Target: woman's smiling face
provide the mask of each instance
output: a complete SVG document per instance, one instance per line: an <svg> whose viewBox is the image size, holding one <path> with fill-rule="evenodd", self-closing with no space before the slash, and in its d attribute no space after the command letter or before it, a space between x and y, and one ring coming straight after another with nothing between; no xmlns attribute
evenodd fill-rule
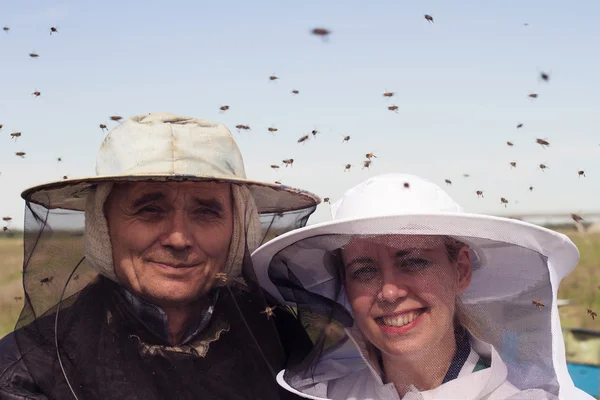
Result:
<svg viewBox="0 0 600 400"><path fill-rule="evenodd" d="M454 262L448 256L443 236L401 235L382 235L372 238L354 238L342 249L346 292L352 308L356 324L367 340L384 353L393 356L403 356L441 344L453 330L454 313L456 296L466 289L471 279L471 265L468 247L461 248Z"/></svg>

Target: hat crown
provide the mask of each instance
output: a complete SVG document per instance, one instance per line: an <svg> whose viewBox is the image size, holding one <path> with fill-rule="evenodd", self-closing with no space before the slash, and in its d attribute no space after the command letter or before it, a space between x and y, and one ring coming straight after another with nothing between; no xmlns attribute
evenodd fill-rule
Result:
<svg viewBox="0 0 600 400"><path fill-rule="evenodd" d="M437 185L420 177L409 174L395 173L380 175L369 179L357 185L344 193L342 197L331 206L332 219L337 220L351 218L364 218L421 213L462 213L463 209L443 190Z"/></svg>
<svg viewBox="0 0 600 400"><path fill-rule="evenodd" d="M99 150L96 162L96 175L101 176L162 175L183 175L204 176L213 178L246 179L242 155L231 133L226 126L220 123L176 115L164 112L157 112L139 115L129 118L108 133Z"/></svg>

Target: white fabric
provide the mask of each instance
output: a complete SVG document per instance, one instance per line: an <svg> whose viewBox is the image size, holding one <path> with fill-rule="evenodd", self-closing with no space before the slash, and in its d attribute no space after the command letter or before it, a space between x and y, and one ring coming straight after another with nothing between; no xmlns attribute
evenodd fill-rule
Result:
<svg viewBox="0 0 600 400"><path fill-rule="evenodd" d="M97 155L96 172L98 176L165 175L178 175L205 176L215 178L237 178L241 179L246 177L242 156L230 132L224 124L161 112L157 112L136 116L126 120L108 134Z"/></svg>
<svg viewBox="0 0 600 400"><path fill-rule="evenodd" d="M577 264L579 257L578 249L567 236L544 228L516 220L466 213L437 185L410 174L388 174L372 178L347 191L332 207L333 220L299 229L280 236L260 247L252 256L259 283L272 295L286 304L294 306L294 302L286 302L269 277L270 263L284 263L306 289L332 299L345 306L351 312L346 299L338 297L336 275L333 268L326 264L327 253L344 245L351 235L376 235L389 234L412 235L445 235L454 237L468 244L475 256L476 264L471 283L461 297L469 313L484 325L483 340L490 345L507 366L509 381L522 390L549 385L559 386L560 399L591 398L575 387L567 370L564 344L556 303L559 283ZM344 363L346 372L354 370L359 354L353 354L345 347ZM532 304L532 300L542 301L546 306L538 311ZM335 359L330 355L326 361L336 363Z"/></svg>
<svg viewBox="0 0 600 400"><path fill-rule="evenodd" d="M154 112L139 115L126 119L107 134L98 152L96 160L96 176L81 178L61 180L29 188L22 193L23 199L51 208L58 208L82 211L86 209L86 197L92 185L99 182L146 180L163 181L168 180L218 180L226 182L249 185L259 213L277 213L311 208L320 203L320 198L312 193L278 184L256 181L247 179L241 153L230 131L224 124L190 117L180 116L165 112Z"/></svg>
<svg viewBox="0 0 600 400"><path fill-rule="evenodd" d="M111 243L106 219L104 215L104 205L114 183L100 183L92 192L88 194L85 215L85 221L84 242L86 258L97 272L118 283L114 268ZM231 282L240 275L246 243L250 252L254 251L260 243L261 237L261 228L257 210L252 196L246 186L232 185L233 197L233 231L227 259L224 271L227 275L227 282Z"/></svg>
<svg viewBox="0 0 600 400"><path fill-rule="evenodd" d="M557 397L540 389L519 390L507 380L507 367L492 346L471 337L470 341L472 346L470 355L457 378L434 389L420 392L414 387L401 398L392 383L383 384L378 368L368 359L362 337L356 329L346 331L354 345L359 349L363 363L362 367L350 371L343 361L330 360L318 366L313 376L301 383L295 382L294 387L303 387L302 392L292 388L283 378L284 371L281 371L277 378L282 387L305 398L324 400L375 400L379 399L396 400L553 400ZM485 356L491 359L491 367L476 372L472 372L480 354L475 351L475 347Z"/></svg>

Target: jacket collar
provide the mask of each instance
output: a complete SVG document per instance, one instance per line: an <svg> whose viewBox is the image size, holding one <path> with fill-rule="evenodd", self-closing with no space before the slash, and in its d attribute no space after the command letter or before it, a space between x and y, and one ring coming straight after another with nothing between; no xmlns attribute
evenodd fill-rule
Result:
<svg viewBox="0 0 600 400"><path fill-rule="evenodd" d="M158 306L141 299L123 286L119 285L117 291L118 295L122 299L121 303L126 307L129 312L144 328L157 337L165 344L169 344L168 325L168 318L165 312ZM214 311L214 307L218 299L218 290L213 290L208 295L209 301L204 309L188 328L182 340L178 345L183 345L188 343L194 339L198 334L208 326Z"/></svg>

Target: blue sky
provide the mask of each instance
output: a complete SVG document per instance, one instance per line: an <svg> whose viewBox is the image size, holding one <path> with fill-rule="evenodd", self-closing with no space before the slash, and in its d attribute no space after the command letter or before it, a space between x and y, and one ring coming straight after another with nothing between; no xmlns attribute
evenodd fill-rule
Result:
<svg viewBox="0 0 600 400"><path fill-rule="evenodd" d="M347 189L373 175L390 172L411 172L438 183L468 211L496 214L548 211L581 212L596 210L600 189L600 74L600 53L594 50L600 37L599 2L521 1L342 1L115 2L83 2L71 1L0 2L0 26L10 26L10 32L0 31L0 136L0 214L13 216L18 227L24 211L20 191L33 185L62 178L94 175L96 153L105 134L97 127L102 122L113 128L109 115L129 116L161 110L221 122L229 125L243 153L248 177L298 186L335 200ZM333 31L327 43L309 33L316 26ZM328 204L319 208L309 223L329 219ZM293 157L295 166L274 171L268 166ZM364 155L371 151L377 155L370 169L361 170ZM303 145L295 141L315 128L320 135ZM236 124L250 124L252 131L237 133ZM540 71L552 73L550 83L539 80ZM551 142L546 150L534 142L539 137ZM17 130L24 135L15 142L9 135ZM382 97L385 90L396 92L391 100ZM387 110L388 105L398 105L398 114ZM433 25L422 17L426 13L434 17ZM280 129L273 135L266 130L270 125ZM542 162L550 168L543 173L537 166ZM510 200L507 208L500 203L500 196ZM230 105L230 111L219 113L221 105ZM587 178L578 178L578 169L585 170ZM344 135L351 135L350 143L341 144ZM27 152L24 160L15 155L16 151ZM56 26L59 32L50 36L49 27ZM475 190L483 190L485 198L477 198ZM354 165L350 172L343 172L346 163ZM267 78L273 74L281 78L273 83ZM31 95L35 89L43 93L38 99ZM34 51L41 56L35 60L27 55ZM527 98L528 93L539 93L538 99ZM509 162L517 161L517 169L511 169ZM452 179L451 188L443 182Z"/></svg>

